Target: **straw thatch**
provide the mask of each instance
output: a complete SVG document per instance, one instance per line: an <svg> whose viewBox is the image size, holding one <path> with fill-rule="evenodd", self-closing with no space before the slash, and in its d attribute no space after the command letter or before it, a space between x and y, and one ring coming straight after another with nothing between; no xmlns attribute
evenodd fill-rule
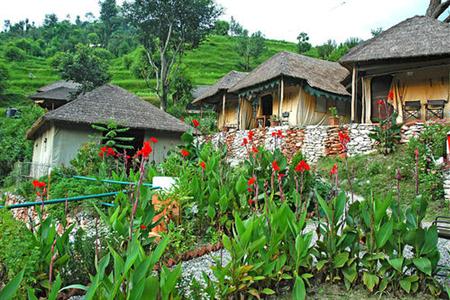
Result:
<svg viewBox="0 0 450 300"><path fill-rule="evenodd" d="M343 64L350 64L358 62L365 62L390 59L415 58L418 57L444 56L448 57L450 54L450 24L425 16L415 16L400 23L383 32L379 35L351 49L340 61Z"/></svg>
<svg viewBox="0 0 450 300"><path fill-rule="evenodd" d="M229 92L240 92L261 84L278 78L284 76L296 79L305 80L311 87L320 89L324 91L346 96L349 95L344 87L339 83L349 74L348 70L337 63L313 58L289 52L280 52L259 66L247 76L230 89Z"/></svg>
<svg viewBox="0 0 450 300"><path fill-rule="evenodd" d="M37 92L44 92L52 90L57 88L61 88L61 87L73 90L78 90L81 86L81 84L75 82L70 80L59 80L61 81L57 81L50 84L37 89Z"/></svg>
<svg viewBox="0 0 450 300"><path fill-rule="evenodd" d="M28 139L33 139L37 131L48 122L62 122L76 124L82 124L105 123L112 120L123 126L132 128L174 132L185 132L191 127L176 118L145 101L133 94L115 85L106 84L80 96L71 102L47 113L34 124L27 134Z"/></svg>
<svg viewBox="0 0 450 300"><path fill-rule="evenodd" d="M193 104L201 102L215 96L219 93L225 91L229 89L246 76L248 75L248 73L235 71L233 70L227 74L219 80L215 84L211 86L202 93L202 95L194 99Z"/></svg>
<svg viewBox="0 0 450 300"><path fill-rule="evenodd" d="M52 89L45 91L39 92L30 96L29 98L33 100L46 100L67 101L65 102L70 101L73 94L76 93L76 90L65 87L60 87Z"/></svg>

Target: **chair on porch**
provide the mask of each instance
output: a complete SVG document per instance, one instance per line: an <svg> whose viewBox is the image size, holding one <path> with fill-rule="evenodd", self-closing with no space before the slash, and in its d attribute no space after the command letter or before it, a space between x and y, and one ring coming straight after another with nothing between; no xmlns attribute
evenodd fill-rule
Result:
<svg viewBox="0 0 450 300"><path fill-rule="evenodd" d="M403 113L403 117L404 121L407 121L409 119L420 119L421 117L421 102L420 100L417 100L413 101L406 101L404 104Z"/></svg>
<svg viewBox="0 0 450 300"><path fill-rule="evenodd" d="M435 118L443 119L444 117L444 111L445 105L447 101L445 100L427 100L426 109L426 118L427 120Z"/></svg>

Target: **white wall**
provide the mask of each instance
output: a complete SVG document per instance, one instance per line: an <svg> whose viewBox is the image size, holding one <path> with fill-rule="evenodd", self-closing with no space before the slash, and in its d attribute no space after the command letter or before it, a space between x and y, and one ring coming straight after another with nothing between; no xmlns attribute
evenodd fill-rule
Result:
<svg viewBox="0 0 450 300"><path fill-rule="evenodd" d="M55 127L51 126L44 131L43 131L41 135L37 137L34 141L33 148L32 165L30 171L30 175L34 177L40 177L48 174L48 170L52 167L52 159L53 149L54 135Z"/></svg>
<svg viewBox="0 0 450 300"><path fill-rule="evenodd" d="M145 134L145 140L147 140L151 137L154 137L158 139L158 143L153 146L153 151L151 155L151 159L158 163L162 162L167 156L169 151L175 149L176 151L176 146L181 145L181 137L182 133L169 133L157 131L151 131L147 130Z"/></svg>

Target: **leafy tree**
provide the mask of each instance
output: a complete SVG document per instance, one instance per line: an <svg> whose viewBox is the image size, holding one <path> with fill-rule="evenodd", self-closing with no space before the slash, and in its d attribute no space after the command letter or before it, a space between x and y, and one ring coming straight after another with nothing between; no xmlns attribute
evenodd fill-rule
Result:
<svg viewBox="0 0 450 300"><path fill-rule="evenodd" d="M239 36L243 34L244 33L244 29L242 25L237 22L233 17L231 17L230 26L230 32L232 36Z"/></svg>
<svg viewBox="0 0 450 300"><path fill-rule="evenodd" d="M108 72L108 62L97 55L95 49L79 44L76 48L76 52L72 54L70 53L64 56L60 65L59 70L63 79L72 80L82 85L80 92L83 93L91 90L106 83L110 80L110 76Z"/></svg>
<svg viewBox="0 0 450 300"><path fill-rule="evenodd" d="M190 1L178 0L166 1L150 0L137 0L131 3L125 1L124 10L130 23L138 29L138 37L145 50L147 59L150 67L146 72L145 78L148 86L152 88L159 98L161 105L161 109L166 110L168 101L168 94L172 83L172 75L176 71L180 64L180 60L186 48L194 48L198 46L200 42L212 28L216 19L221 13L221 9L217 7L213 0L194 0ZM150 83L150 79L156 79L156 86Z"/></svg>
<svg viewBox="0 0 450 300"><path fill-rule="evenodd" d="M320 58L325 59L329 59L330 57L330 56L336 48L337 46L335 41L333 40L329 40L325 43L317 47L318 53Z"/></svg>
<svg viewBox="0 0 450 300"><path fill-rule="evenodd" d="M372 37L376 37L383 32L383 28L379 27L371 30Z"/></svg>
<svg viewBox="0 0 450 300"><path fill-rule="evenodd" d="M239 55L242 57L243 61L241 64L242 68L246 71L251 70L251 60L257 60L262 54L266 49L265 41L264 36L261 31L258 31L249 36L247 30L244 30L243 34L239 35L239 40L236 48Z"/></svg>
<svg viewBox="0 0 450 300"><path fill-rule="evenodd" d="M4 93L7 87L7 81L9 77L9 73L5 65L0 64L0 95Z"/></svg>
<svg viewBox="0 0 450 300"><path fill-rule="evenodd" d="M357 37L351 37L347 39L343 44L350 49L360 44L363 40Z"/></svg>
<svg viewBox="0 0 450 300"><path fill-rule="evenodd" d="M230 29L230 25L227 21L221 20L219 20L215 22L213 33L217 35L227 36Z"/></svg>
<svg viewBox="0 0 450 300"><path fill-rule="evenodd" d="M7 46L4 52L4 56L7 60L12 61L22 61L24 60L26 56L25 52L21 49L13 45L8 45L10 46Z"/></svg>
<svg viewBox="0 0 450 300"><path fill-rule="evenodd" d="M107 46L113 31L116 24L115 19L118 13L117 5L115 0L104 0L99 2L100 6L100 19L103 25L102 36L102 42L103 48Z"/></svg>
<svg viewBox="0 0 450 300"><path fill-rule="evenodd" d="M302 32L298 35L297 40L298 40L297 47L299 53L301 54L307 52L311 49L312 46L309 42L309 38L310 39L307 33L303 32Z"/></svg>
<svg viewBox="0 0 450 300"><path fill-rule="evenodd" d="M44 27L54 27L58 23L58 19L56 15L57 14L51 13L53 14L46 14L43 23Z"/></svg>

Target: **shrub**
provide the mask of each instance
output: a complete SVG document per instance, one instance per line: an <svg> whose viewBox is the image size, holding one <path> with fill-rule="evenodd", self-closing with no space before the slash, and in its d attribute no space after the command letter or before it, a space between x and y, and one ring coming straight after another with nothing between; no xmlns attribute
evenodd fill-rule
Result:
<svg viewBox="0 0 450 300"><path fill-rule="evenodd" d="M1 64L0 65L0 95L4 93L7 87L7 81L9 77L9 73L8 70L5 65Z"/></svg>
<svg viewBox="0 0 450 300"><path fill-rule="evenodd" d="M111 52L106 49L102 48L94 48L94 55L95 55L100 58L104 60L109 60L114 58L114 56Z"/></svg>
<svg viewBox="0 0 450 300"><path fill-rule="evenodd" d="M25 60L26 56L25 51L15 46L11 45L8 45L4 51L4 56L7 60L12 61L21 61Z"/></svg>

